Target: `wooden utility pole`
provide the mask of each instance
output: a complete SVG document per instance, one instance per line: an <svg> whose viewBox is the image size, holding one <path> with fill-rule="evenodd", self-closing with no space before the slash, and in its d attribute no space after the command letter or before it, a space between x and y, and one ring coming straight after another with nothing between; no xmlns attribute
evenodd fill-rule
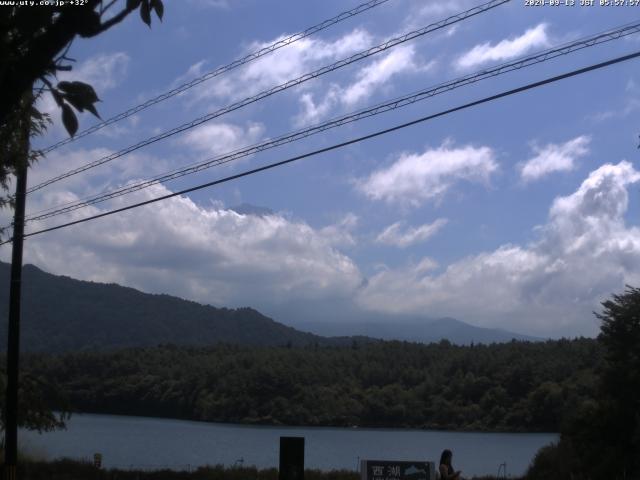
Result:
<svg viewBox="0 0 640 480"><path fill-rule="evenodd" d="M12 254L10 288L7 361L7 380L5 418L5 480L16 480L17 453L18 384L19 376L20 321L22 270L24 224L26 197L27 171L28 166L26 157L24 163L19 166L16 173L16 188L12 246Z"/></svg>

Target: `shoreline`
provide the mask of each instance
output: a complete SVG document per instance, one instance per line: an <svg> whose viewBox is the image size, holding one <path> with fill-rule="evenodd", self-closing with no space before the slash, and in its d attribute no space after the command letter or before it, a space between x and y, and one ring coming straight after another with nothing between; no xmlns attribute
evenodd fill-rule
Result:
<svg viewBox="0 0 640 480"><path fill-rule="evenodd" d="M127 418L153 419L160 420L182 422L190 422L199 424L214 425L225 427L250 428L257 428L272 429L276 428L293 429L324 429L368 431L405 431L451 433L460 434L487 434L526 435L559 435L559 432L514 430L484 430L458 429L431 427L401 426L350 425L309 425L299 424L265 423L261 422L251 423L241 423L218 421L211 421L188 418L145 415L118 413L110 413L81 411L71 411L71 420L73 416L94 415Z"/></svg>

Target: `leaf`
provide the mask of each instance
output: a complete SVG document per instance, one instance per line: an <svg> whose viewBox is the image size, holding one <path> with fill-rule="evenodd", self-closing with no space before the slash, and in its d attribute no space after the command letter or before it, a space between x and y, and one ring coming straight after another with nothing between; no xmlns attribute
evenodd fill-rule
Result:
<svg viewBox="0 0 640 480"><path fill-rule="evenodd" d="M86 106L86 109L99 119L101 120L101 118L96 109L94 105L90 105Z"/></svg>
<svg viewBox="0 0 640 480"><path fill-rule="evenodd" d="M63 97L60 92L57 89L53 88L55 89L51 89L51 93L58 106L62 107L63 103L64 103L63 98Z"/></svg>
<svg viewBox="0 0 640 480"><path fill-rule="evenodd" d="M70 95L66 95L65 93L64 98L65 100L74 107L80 112L84 112L85 106L79 101L77 97Z"/></svg>
<svg viewBox="0 0 640 480"><path fill-rule="evenodd" d="M100 100L99 99L93 87L86 83L78 81L69 82L67 81L63 81L58 83L57 87L68 95L80 98L83 104L92 104Z"/></svg>
<svg viewBox="0 0 640 480"><path fill-rule="evenodd" d="M83 82L76 81L72 82L63 81L58 83L58 88L64 92L64 99L68 102L80 112L83 112L85 109L89 111L97 117L100 118L94 105L99 99L95 91L92 86Z"/></svg>
<svg viewBox="0 0 640 480"><path fill-rule="evenodd" d="M142 0L142 2L140 6L140 16L143 22L147 24L150 28L151 26L151 22L150 9L149 0Z"/></svg>
<svg viewBox="0 0 640 480"><path fill-rule="evenodd" d="M38 120L42 120L44 117L42 113L34 107L32 105L30 108L30 114L33 119Z"/></svg>
<svg viewBox="0 0 640 480"><path fill-rule="evenodd" d="M69 105L65 103L62 106L62 120L65 127L68 133L73 137L77 131L78 127L78 122L77 118L75 114Z"/></svg>
<svg viewBox="0 0 640 480"><path fill-rule="evenodd" d="M158 17L160 21L162 21L164 12L164 6L162 0L151 0L151 8L155 10Z"/></svg>
<svg viewBox="0 0 640 480"><path fill-rule="evenodd" d="M129 10L135 10L140 5L141 1L142 0L127 0L126 8Z"/></svg>

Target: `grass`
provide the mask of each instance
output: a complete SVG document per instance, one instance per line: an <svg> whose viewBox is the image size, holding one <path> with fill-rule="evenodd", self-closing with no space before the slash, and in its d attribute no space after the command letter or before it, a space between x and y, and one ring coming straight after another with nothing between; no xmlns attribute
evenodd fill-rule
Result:
<svg viewBox="0 0 640 480"><path fill-rule="evenodd" d="M18 478L25 480L186 480L278 480L278 470L274 468L268 469L258 469L254 467L225 467L220 465L200 467L191 471L157 470L136 470L104 469L96 468L91 462L68 459L59 459L54 461L28 460L18 465ZM305 480L360 480L360 475L357 471L343 470L324 471L316 470L305 470ZM479 477L474 480L492 480L496 477Z"/></svg>

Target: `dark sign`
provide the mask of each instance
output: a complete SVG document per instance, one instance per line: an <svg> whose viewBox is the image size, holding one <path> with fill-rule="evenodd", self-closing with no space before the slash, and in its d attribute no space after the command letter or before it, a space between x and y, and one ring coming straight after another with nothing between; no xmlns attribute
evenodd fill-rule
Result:
<svg viewBox="0 0 640 480"><path fill-rule="evenodd" d="M361 460L361 480L435 480L435 466L433 462L423 461L400 461L378 460Z"/></svg>

